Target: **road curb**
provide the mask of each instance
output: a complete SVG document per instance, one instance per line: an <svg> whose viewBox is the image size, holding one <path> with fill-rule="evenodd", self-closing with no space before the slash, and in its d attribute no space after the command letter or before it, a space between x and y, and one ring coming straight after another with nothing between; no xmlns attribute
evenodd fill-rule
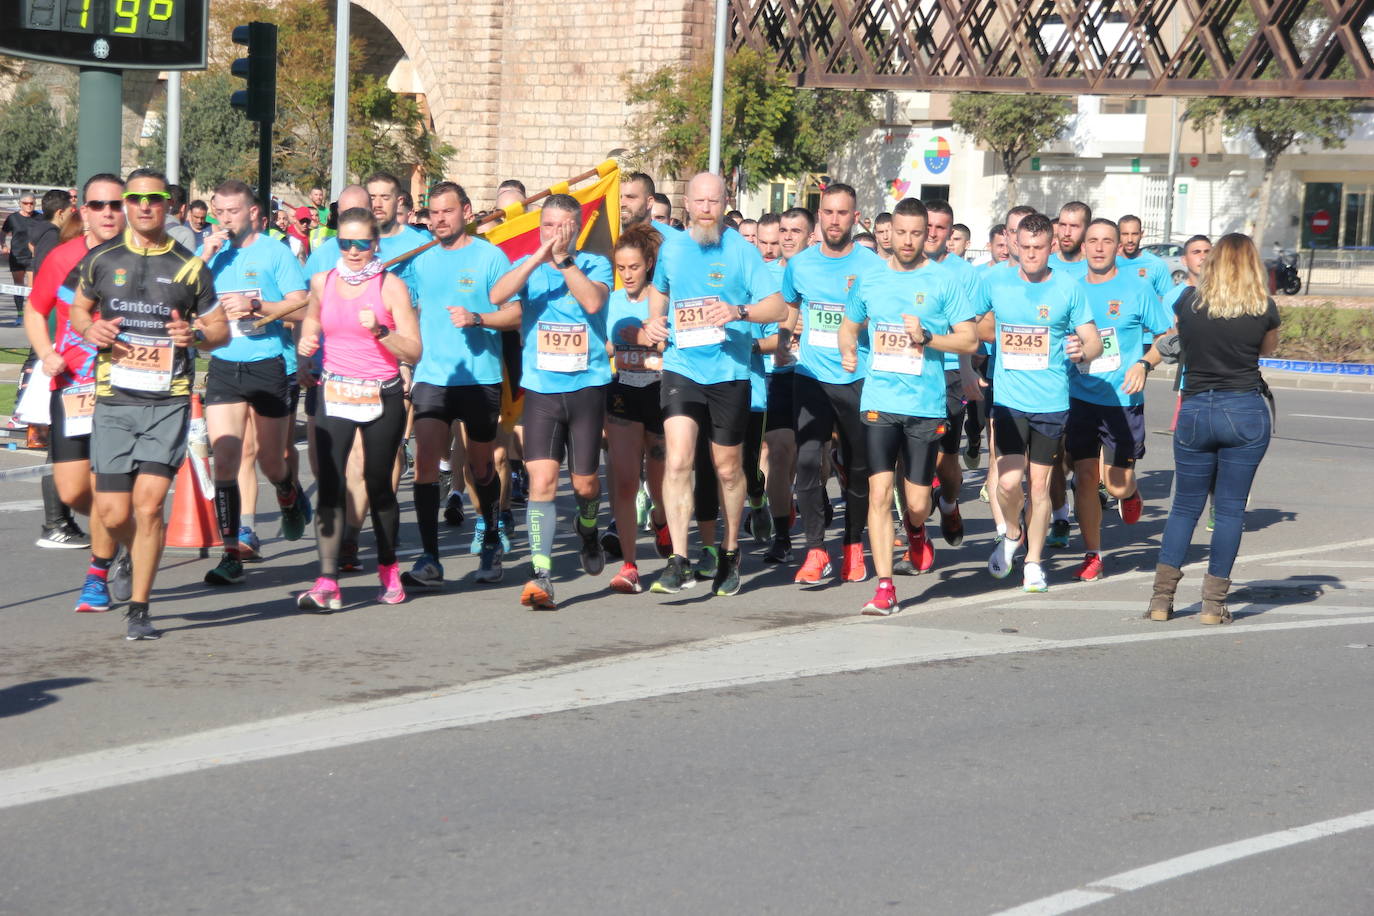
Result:
<svg viewBox="0 0 1374 916"><path fill-rule="evenodd" d="M1337 391L1353 393L1365 393L1374 392L1374 377L1368 376L1296 372L1261 368L1261 375L1272 389L1330 391ZM1176 377L1176 366L1162 365L1150 374L1153 378L1172 380Z"/></svg>

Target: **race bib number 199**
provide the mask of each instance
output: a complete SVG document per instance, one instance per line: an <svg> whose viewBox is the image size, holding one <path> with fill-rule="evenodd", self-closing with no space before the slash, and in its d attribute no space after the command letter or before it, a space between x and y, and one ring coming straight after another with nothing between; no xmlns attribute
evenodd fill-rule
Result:
<svg viewBox="0 0 1374 916"><path fill-rule="evenodd" d="M121 334L114 342L111 352L110 383L114 387L132 391L163 393L170 391L174 358L171 338L148 337L132 334Z"/></svg>
<svg viewBox="0 0 1374 916"><path fill-rule="evenodd" d="M1046 326L1030 326L1005 324L1000 326L999 346L1001 350L1002 364L1006 369L1029 370L1046 369L1049 365L1050 341L1050 328Z"/></svg>
<svg viewBox="0 0 1374 916"><path fill-rule="evenodd" d="M838 349L838 332L843 320L844 306L840 304L815 301L808 301L807 306L807 341L808 346L832 349Z"/></svg>

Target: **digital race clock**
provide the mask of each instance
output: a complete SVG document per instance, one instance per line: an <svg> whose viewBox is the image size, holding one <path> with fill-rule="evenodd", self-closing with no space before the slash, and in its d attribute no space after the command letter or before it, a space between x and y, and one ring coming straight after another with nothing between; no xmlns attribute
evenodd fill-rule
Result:
<svg viewBox="0 0 1374 916"><path fill-rule="evenodd" d="M208 0L0 0L0 53L79 66L103 66L115 69L185 70L205 68Z"/></svg>

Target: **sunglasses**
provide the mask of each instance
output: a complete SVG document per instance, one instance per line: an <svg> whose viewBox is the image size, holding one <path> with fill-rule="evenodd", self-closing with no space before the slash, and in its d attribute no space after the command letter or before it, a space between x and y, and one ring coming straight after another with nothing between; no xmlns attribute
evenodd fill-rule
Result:
<svg viewBox="0 0 1374 916"><path fill-rule="evenodd" d="M297 221L303 225L311 223L311 219L307 218L303 218Z"/></svg>
<svg viewBox="0 0 1374 916"><path fill-rule="evenodd" d="M99 212L104 211L107 207L114 212L121 212L123 209L123 200L88 200L85 205L89 209L93 212Z"/></svg>
<svg viewBox="0 0 1374 916"><path fill-rule="evenodd" d="M341 251L345 252L350 250L365 251L370 249L374 243L372 239L350 239L338 238L338 243Z"/></svg>
<svg viewBox="0 0 1374 916"><path fill-rule="evenodd" d="M142 206L155 206L165 204L170 198L170 193L166 191L157 191L153 192L126 192L122 196L125 201Z"/></svg>

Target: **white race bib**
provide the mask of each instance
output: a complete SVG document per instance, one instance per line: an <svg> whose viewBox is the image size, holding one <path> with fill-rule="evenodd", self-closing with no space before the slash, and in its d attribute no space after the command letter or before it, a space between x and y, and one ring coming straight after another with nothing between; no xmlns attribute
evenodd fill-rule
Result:
<svg viewBox="0 0 1374 916"><path fill-rule="evenodd" d="M1049 326L1002 324L1000 328L1000 334L998 343L1001 353L1003 367L1008 369L1029 370L1046 369L1049 365L1050 341L1050 330Z"/></svg>
<svg viewBox="0 0 1374 916"><path fill-rule="evenodd" d="M90 435L92 431L94 407L96 398L94 381L80 385L74 385L60 390L64 416L64 435L72 438Z"/></svg>
<svg viewBox="0 0 1374 916"><path fill-rule="evenodd" d="M618 382L629 387L643 388L661 380L661 361L657 349L630 345L616 344L614 361Z"/></svg>
<svg viewBox="0 0 1374 916"><path fill-rule="evenodd" d="M237 319L230 319L226 318L232 338L248 337L257 338L267 335L267 327L260 328L254 327L257 317L253 316ZM229 290L219 291L223 293L237 293L247 299L261 299L261 289L249 289L247 290ZM221 298L219 307L223 308L223 302Z"/></svg>
<svg viewBox="0 0 1374 916"><path fill-rule="evenodd" d="M871 330L872 345L870 369L918 376L922 374L924 365L923 347L915 342L907 332L904 324L875 323Z"/></svg>
<svg viewBox="0 0 1374 916"><path fill-rule="evenodd" d="M1100 328L1100 334L1103 348L1102 355L1088 363L1080 362L1075 365L1081 374L1103 375L1110 374L1118 370L1121 365L1121 355L1116 334L1116 328Z"/></svg>
<svg viewBox="0 0 1374 916"><path fill-rule="evenodd" d="M713 325L706 318L708 308L718 301L716 297L700 297L674 301L674 344L681 349L721 343L727 337L724 328Z"/></svg>
<svg viewBox="0 0 1374 916"><path fill-rule="evenodd" d="M326 373L322 380L324 392L325 412L327 416L362 423L370 422L383 414L380 380L356 379Z"/></svg>
<svg viewBox="0 0 1374 916"><path fill-rule="evenodd" d="M556 323L539 321L536 330L536 365L539 370L558 372L577 372L588 368L588 332L586 323Z"/></svg>
<svg viewBox="0 0 1374 916"><path fill-rule="evenodd" d="M830 349L838 349L838 332L844 318L844 308L842 304L815 301L808 301L806 315L806 341L809 346Z"/></svg>
<svg viewBox="0 0 1374 916"><path fill-rule="evenodd" d="M170 391L173 370L174 356L171 338L149 337L130 333L119 335L113 344L111 352L110 383L113 387L134 391L165 393Z"/></svg>

